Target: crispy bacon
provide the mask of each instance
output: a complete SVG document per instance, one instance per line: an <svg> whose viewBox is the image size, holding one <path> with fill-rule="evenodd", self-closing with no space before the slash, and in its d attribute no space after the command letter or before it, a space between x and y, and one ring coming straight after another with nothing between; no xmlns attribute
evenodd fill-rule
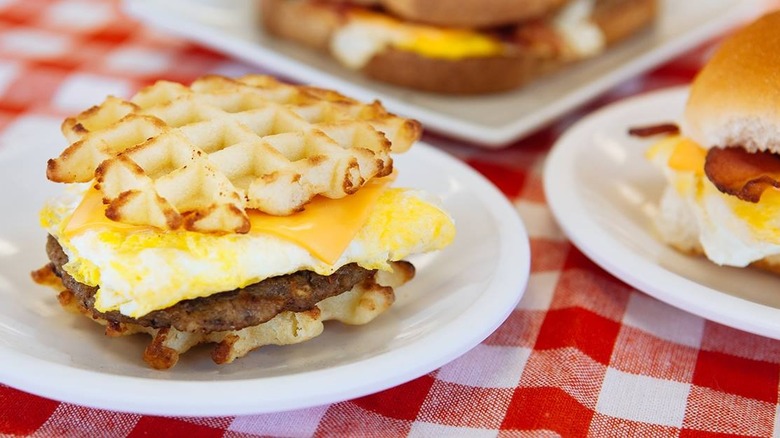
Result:
<svg viewBox="0 0 780 438"><path fill-rule="evenodd" d="M629 135L639 137L648 137L662 134L671 135L675 135L679 133L679 127L673 123L665 123L661 124L656 124L647 126L633 127L628 130Z"/></svg>
<svg viewBox="0 0 780 438"><path fill-rule="evenodd" d="M708 178L721 192L735 196L742 200L754 203L758 202L764 190L770 187L780 188L780 156L769 152L750 153L741 147L727 147L725 148L711 148L707 153L704 170Z"/></svg>

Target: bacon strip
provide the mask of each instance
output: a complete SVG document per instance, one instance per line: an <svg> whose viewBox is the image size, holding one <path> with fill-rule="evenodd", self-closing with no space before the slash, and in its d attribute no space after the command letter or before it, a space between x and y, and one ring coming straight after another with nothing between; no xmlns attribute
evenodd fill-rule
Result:
<svg viewBox="0 0 780 438"><path fill-rule="evenodd" d="M673 123L665 123L661 124L657 124L639 127L633 127L628 130L629 135L643 138L662 134L675 135L679 133L679 127Z"/></svg>
<svg viewBox="0 0 780 438"><path fill-rule="evenodd" d="M771 187L780 188L780 156L769 152L749 153L743 147L709 148L705 161L704 171L708 178L721 192L738 197L740 199L748 202L757 203L765 190Z"/></svg>

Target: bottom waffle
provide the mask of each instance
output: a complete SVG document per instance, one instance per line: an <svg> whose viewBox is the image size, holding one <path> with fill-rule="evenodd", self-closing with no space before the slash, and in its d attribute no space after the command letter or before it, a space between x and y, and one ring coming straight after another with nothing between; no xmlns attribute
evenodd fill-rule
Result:
<svg viewBox="0 0 780 438"><path fill-rule="evenodd" d="M219 365L229 363L264 345L288 345L303 342L321 334L324 329L324 321L333 320L352 325L361 325L371 321L390 307L396 298L393 289L409 281L414 275L414 266L405 262L393 262L393 272L378 271L371 277L347 291L319 302L311 309L299 312L285 311L264 323L239 330L202 333L180 331L172 327L156 329L131 323L111 323L103 318L93 316L92 312L81 304L72 291L60 287L59 302L66 310L85 315L105 326L105 334L112 337L144 333L153 337L143 354L143 359L150 367L163 370L171 368L179 361L179 356L198 344L215 344L211 352L212 360Z"/></svg>

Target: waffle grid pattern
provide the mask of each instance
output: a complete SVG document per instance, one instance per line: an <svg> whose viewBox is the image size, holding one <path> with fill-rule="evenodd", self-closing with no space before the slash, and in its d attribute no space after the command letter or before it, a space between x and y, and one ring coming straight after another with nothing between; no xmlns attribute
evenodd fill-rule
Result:
<svg viewBox="0 0 780 438"><path fill-rule="evenodd" d="M353 193L372 178L386 176L392 172L391 143L384 131L398 141L397 150L406 150L418 134L415 122L390 115L377 103L367 105L326 90L284 84L264 75L249 75L236 80L214 75L199 78L189 87L166 81L160 81L143 89L128 101L113 97L65 121L61 130L72 144L58 157L49 161L47 176L54 181L67 183L97 181L111 219L132 224L207 232L246 232L250 229L245 209L256 209L272 215L288 215L301 210L316 194L337 199Z"/></svg>

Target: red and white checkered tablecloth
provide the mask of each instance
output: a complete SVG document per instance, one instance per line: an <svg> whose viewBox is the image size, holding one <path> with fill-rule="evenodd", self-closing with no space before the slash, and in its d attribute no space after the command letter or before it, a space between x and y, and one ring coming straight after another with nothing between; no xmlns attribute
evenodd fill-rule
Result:
<svg viewBox="0 0 780 438"><path fill-rule="evenodd" d="M0 434L31 436L442 436L706 436L729 435L779 436L780 342L725 327L671 307L629 287L587 260L562 234L547 207L542 188L542 164L551 145L566 127L589 111L627 95L688 82L699 68L708 45L614 88L608 94L505 149L489 151L432 135L426 139L460 158L493 181L512 202L528 227L532 252L531 276L526 295L504 324L476 348L434 372L397 387L365 397L324 406L284 413L214 418L170 418L119 413L58 402L0 385ZM22 148L31 134L59 145L59 123L63 117L100 101L107 94L127 95L158 78L186 82L208 72L235 75L258 70L192 44L157 32L122 15L116 3L103 0L0 0L0 149Z"/></svg>

